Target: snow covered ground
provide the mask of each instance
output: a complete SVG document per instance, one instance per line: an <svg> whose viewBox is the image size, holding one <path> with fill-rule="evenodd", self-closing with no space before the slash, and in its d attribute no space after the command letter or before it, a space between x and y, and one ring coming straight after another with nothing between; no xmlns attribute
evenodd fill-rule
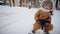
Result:
<svg viewBox="0 0 60 34"><path fill-rule="evenodd" d="M2 6L0 6L0 34L29 34L27 33L31 32L33 26L34 20L33 18L35 13L38 9L35 8L29 9L25 7L16 7L18 6L14 7ZM53 14L54 12L54 15L52 15L52 24L54 25L54 29L52 30L50 34L60 34L60 11L58 10L54 10ZM40 31L42 31L43 30L39 30L40 34L44 33ZM38 32L37 34L39 34Z"/></svg>

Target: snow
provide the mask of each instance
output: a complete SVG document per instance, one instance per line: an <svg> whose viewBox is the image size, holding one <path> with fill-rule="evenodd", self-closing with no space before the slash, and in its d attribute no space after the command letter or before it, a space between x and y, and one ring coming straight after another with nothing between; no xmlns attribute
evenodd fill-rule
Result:
<svg viewBox="0 0 60 34"><path fill-rule="evenodd" d="M34 19L34 15L35 13L38 9L35 8L29 9L25 7L16 7L18 6L14 7L2 6L0 6L0 34L29 34L27 33L31 32L33 25L34 21L33 17ZM52 24L54 25L54 29L52 30L50 34L60 34L60 31L59 33L60 29L58 28L60 28L59 24L60 26L60 18L59 20L60 15L60 11L58 10L54 10L54 13L53 11L54 15L52 15ZM38 34L39 34L39 32L42 34L44 32L40 32L43 30L39 30Z"/></svg>

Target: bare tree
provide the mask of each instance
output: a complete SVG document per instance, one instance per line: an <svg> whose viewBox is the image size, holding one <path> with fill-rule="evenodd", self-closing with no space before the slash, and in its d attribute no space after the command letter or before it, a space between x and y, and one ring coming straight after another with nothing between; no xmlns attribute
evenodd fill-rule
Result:
<svg viewBox="0 0 60 34"><path fill-rule="evenodd" d="M9 0L10 7L12 7L11 0Z"/></svg>
<svg viewBox="0 0 60 34"><path fill-rule="evenodd" d="M9 0L10 6L10 7L15 6L15 0Z"/></svg>
<svg viewBox="0 0 60 34"><path fill-rule="evenodd" d="M15 5L15 0L12 0L13 4L14 7Z"/></svg>

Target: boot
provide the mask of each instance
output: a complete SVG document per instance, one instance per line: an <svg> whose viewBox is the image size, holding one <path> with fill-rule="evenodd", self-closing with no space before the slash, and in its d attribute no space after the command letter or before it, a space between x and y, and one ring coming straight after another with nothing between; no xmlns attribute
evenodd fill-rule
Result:
<svg viewBox="0 0 60 34"><path fill-rule="evenodd" d="M46 33L44 34L49 34L49 32L47 31L43 31Z"/></svg>
<svg viewBox="0 0 60 34"><path fill-rule="evenodd" d="M35 34L35 30L32 30L32 33Z"/></svg>

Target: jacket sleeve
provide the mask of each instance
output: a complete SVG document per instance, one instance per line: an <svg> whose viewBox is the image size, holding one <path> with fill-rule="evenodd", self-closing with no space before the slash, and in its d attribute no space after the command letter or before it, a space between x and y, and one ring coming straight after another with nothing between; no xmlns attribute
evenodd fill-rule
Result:
<svg viewBox="0 0 60 34"><path fill-rule="evenodd" d="M51 24L51 15L48 15L48 22L49 20Z"/></svg>
<svg viewBox="0 0 60 34"><path fill-rule="evenodd" d="M41 13L41 10L39 10L35 13L34 18L35 21L38 20Z"/></svg>

